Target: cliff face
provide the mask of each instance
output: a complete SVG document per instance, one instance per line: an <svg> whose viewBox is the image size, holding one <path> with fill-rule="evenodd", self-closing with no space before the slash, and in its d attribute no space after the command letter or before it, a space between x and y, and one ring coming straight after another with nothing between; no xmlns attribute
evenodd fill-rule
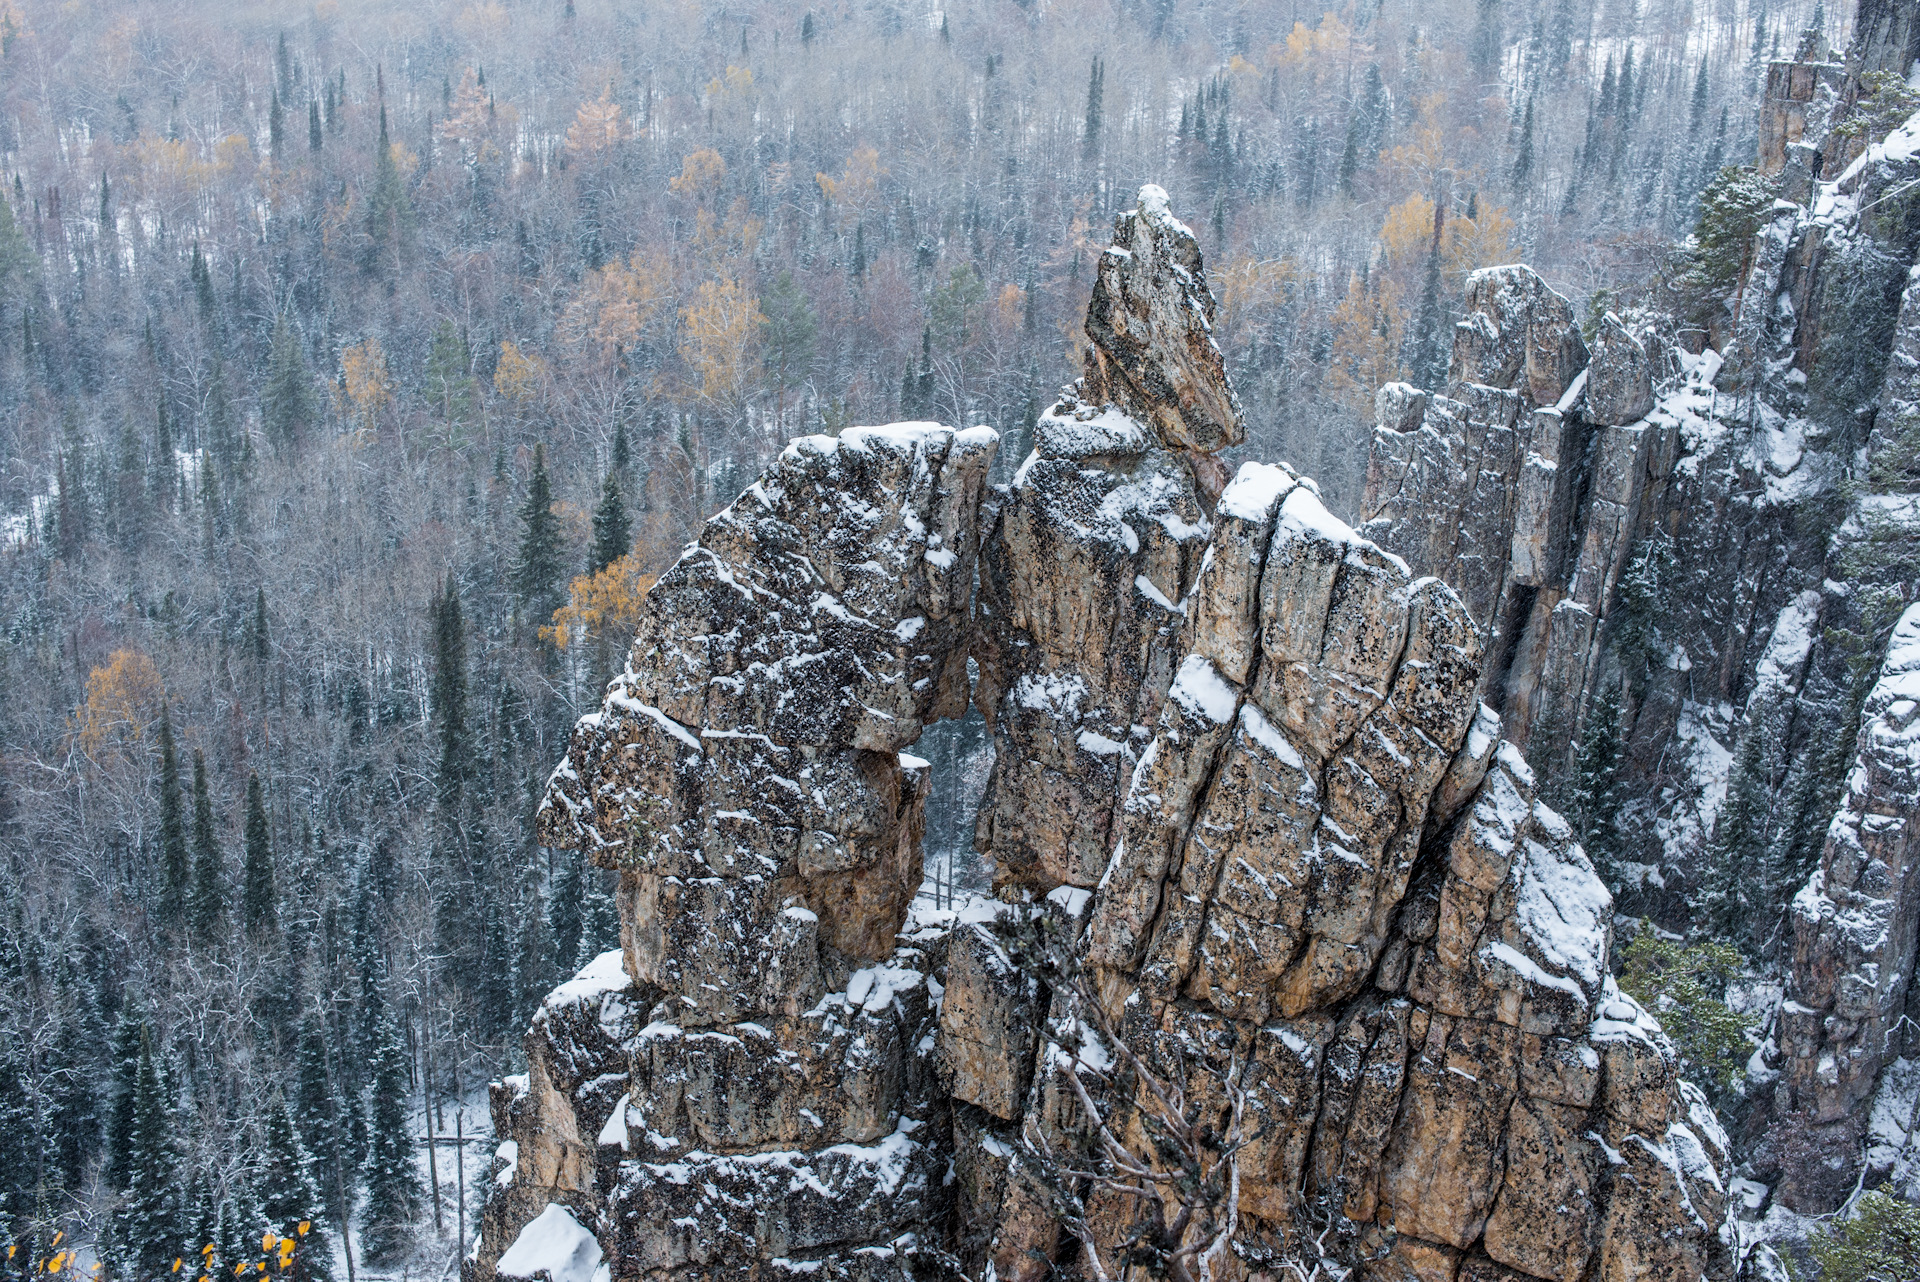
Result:
<svg viewBox="0 0 1920 1282"><path fill-rule="evenodd" d="M1905 744L1912 599L1913 463L1920 295L1913 283L1920 120L1877 143L1834 127L1856 109L1863 71L1904 70L1912 60L1913 5L1866 5L1845 63L1823 61L1818 50L1770 68L1757 176L1773 199L1757 208L1732 293L1705 306L1691 331L1674 318L1642 314L1631 329L1610 314L1587 336L1584 371L1569 307L1523 267L1494 268L1471 279L1446 388L1386 387L1379 394L1361 531L1421 574L1437 574L1460 591L1487 656L1479 686L1551 796L1573 796L1576 757L1601 696L1617 701L1623 762L1606 827L1616 852L1609 872L1630 908L1692 931L1706 912L1785 987L1741 1087L1742 1159L1794 1210L1832 1210L1857 1183L1875 1099L1897 1057L1920 1049L1907 1032L1919 904L1907 834L1920 803ZM1892 1164L1878 1139L1866 1175L1880 1179Z"/></svg>
<svg viewBox="0 0 1920 1282"><path fill-rule="evenodd" d="M1238 1159L1237 1240L1212 1266L1234 1277L1323 1251L1376 1277L1446 1279L1730 1276L1723 1232L1726 1137L1652 1021L1610 979L1611 898L1481 694L1504 633L1475 620L1514 591L1503 566L1520 522L1553 522L1550 484L1521 518L1510 504L1453 565L1459 592L1328 514L1310 481L1256 462L1229 476L1215 451L1240 439L1239 411L1205 324L1213 306L1192 236L1147 187L1099 265L1085 378L1040 419L1035 450L1003 492L983 488L993 435L914 423L796 441L653 589L625 671L577 730L541 813L543 841L582 846L621 875L622 953L555 994L529 1038L530 1074L495 1092L505 1165L472 1270L482 1282L525 1222L556 1201L598 1236L614 1278L759 1274L770 1267L859 1278L951 1271L1020 1279L1121 1248L1133 1212L1110 1199L1070 1234L1036 1142L1077 1152L1087 1122L1059 1067L1090 1015L1018 963L1010 930L1037 911L1064 922L1107 1020L1155 1072L1189 1071L1197 1109L1224 1117L1223 1081L1259 1123ZM1520 412L1563 414L1588 353L1558 301L1526 272L1477 283L1489 319L1457 346L1452 384L1414 423L1407 392L1398 433L1430 445L1437 418L1478 433L1475 458L1516 458ZM1005 906L912 916L926 768L908 753L926 723L964 708L971 658L998 756L977 832ZM1598 341L1596 402L1617 418L1645 397L1644 359L1629 336ZM1100 1088L1120 1134L1153 1129L1123 1069Z"/></svg>

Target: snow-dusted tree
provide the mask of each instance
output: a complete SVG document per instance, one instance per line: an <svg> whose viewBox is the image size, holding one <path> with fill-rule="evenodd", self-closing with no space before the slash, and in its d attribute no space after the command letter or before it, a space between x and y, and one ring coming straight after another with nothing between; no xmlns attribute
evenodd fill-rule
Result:
<svg viewBox="0 0 1920 1282"><path fill-rule="evenodd" d="M377 1005L372 1017L371 1072L368 1114L368 1148L364 1177L365 1196L360 1237L369 1262L389 1262L402 1256L410 1245L423 1198L409 1125L411 1068L403 1032L390 998L377 984L369 989L368 1002Z"/></svg>
<svg viewBox="0 0 1920 1282"><path fill-rule="evenodd" d="M125 1191L108 1229L107 1255L117 1277L143 1282L169 1273L172 1261L184 1251L176 1183L179 1156L173 1131L173 1106L153 1049L151 1032L143 1030L131 1096L130 1132L122 1138L127 1176Z"/></svg>
<svg viewBox="0 0 1920 1282"><path fill-rule="evenodd" d="M283 1274L303 1282L329 1282L331 1275L331 1246L319 1225L324 1204L316 1173L316 1164L299 1131L283 1093L276 1091L269 1102L261 1129L260 1160L256 1191L267 1226L275 1233L295 1239L291 1268Z"/></svg>

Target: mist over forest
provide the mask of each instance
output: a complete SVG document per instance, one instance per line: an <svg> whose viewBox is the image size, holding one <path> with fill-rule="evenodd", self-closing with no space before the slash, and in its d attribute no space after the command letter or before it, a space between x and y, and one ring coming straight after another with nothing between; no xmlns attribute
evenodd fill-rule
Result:
<svg viewBox="0 0 1920 1282"><path fill-rule="evenodd" d="M906 419L993 427L1003 439L991 479L1005 482L1032 447L1034 420L1080 369L1095 260L1143 183L1159 183L1199 241L1219 307L1213 330L1246 411L1247 441L1227 458L1288 461L1354 520L1380 384L1440 385L1468 272L1524 260L1586 315L1662 307L1708 180L1753 158L1767 61L1792 55L1810 27L1843 44L1847 14L1763 0L1357 0L972 0L798 5L531 0L213 4L0 2L0 1239L43 1261L62 1232L123 1279L253 1260L261 1223L312 1222L301 1269L440 1275L456 1247L455 1181L464 1179L470 1237L490 1151L460 1168L422 1132L484 1128L484 1083L524 1067L519 1035L549 989L620 942L612 876L536 842L532 815L577 717L598 707L654 576L796 436ZM927 736L937 774L926 857L949 880L974 878L971 811L991 753L978 715Z"/></svg>

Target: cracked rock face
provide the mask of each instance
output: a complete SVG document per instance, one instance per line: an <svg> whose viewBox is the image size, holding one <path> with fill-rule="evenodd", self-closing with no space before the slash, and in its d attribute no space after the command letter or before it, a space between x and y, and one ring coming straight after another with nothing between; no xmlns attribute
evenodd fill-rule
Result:
<svg viewBox="0 0 1920 1282"><path fill-rule="evenodd" d="M1283 467L1246 463L1230 481L1211 451L1240 438L1239 411L1205 326L1212 306L1192 239L1151 187L1118 223L1095 290L1086 377L1037 424L1035 450L1003 491L983 487L994 436L914 423L795 442L652 590L626 669L576 731L540 816L544 842L582 847L621 876L622 972L560 990L529 1038L531 1073L497 1091L497 1126L518 1148L490 1207L475 1282L548 1199L566 1204L599 1236L615 1280L762 1276L779 1269L874 1281L951 1267L1026 1282L1073 1253L1021 1153L1029 1128L1070 1135L1076 1107L1054 1067L1068 1008L1013 962L999 905L912 919L927 767L906 754L926 724L975 701L991 721L997 758L975 835L1002 897L1072 922L1113 1017L1143 1054L1237 1064L1260 1135L1242 1154L1241 1238L1217 1270L1235 1282L1302 1248L1300 1214L1315 1208L1342 1226L1327 1248L1372 1278L1552 1280L1723 1277L1724 1138L1657 1027L1606 974L1612 904L1480 694L1487 650L1469 599L1328 514L1313 485ZM1514 418L1585 356L1551 302L1508 268L1488 286L1468 356L1497 385L1382 393L1382 428L1409 434L1439 416ZM1125 1218L1111 1206L1096 1219L1112 1248Z"/></svg>
<svg viewBox="0 0 1920 1282"><path fill-rule="evenodd" d="M1788 1194L1798 1205L1815 1209L1845 1196L1854 1178L1851 1163L1866 1125L1866 1103L1886 1062L1916 1045L1910 1026L1915 1009L1911 982L1920 927L1920 837L1910 819L1920 798L1920 609L1913 606L1897 622L1879 678L1868 696L1846 798L1828 830L1819 867L1792 902L1793 947L1791 981L1780 1013L1778 1039L1784 1079L1776 1087L1775 1114L1785 1120L1789 1140L1846 1160L1828 1171L1818 1161L1787 1162Z"/></svg>

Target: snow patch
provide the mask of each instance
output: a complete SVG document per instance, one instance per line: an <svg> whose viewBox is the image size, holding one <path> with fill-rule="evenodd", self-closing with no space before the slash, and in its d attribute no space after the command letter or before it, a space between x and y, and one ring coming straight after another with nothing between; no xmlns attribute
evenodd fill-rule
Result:
<svg viewBox="0 0 1920 1282"><path fill-rule="evenodd" d="M566 1207L550 1202L542 1213L525 1226L497 1263L496 1272L505 1276L531 1279L541 1272L547 1272L555 1282L592 1282L604 1256L596 1237L580 1224Z"/></svg>

